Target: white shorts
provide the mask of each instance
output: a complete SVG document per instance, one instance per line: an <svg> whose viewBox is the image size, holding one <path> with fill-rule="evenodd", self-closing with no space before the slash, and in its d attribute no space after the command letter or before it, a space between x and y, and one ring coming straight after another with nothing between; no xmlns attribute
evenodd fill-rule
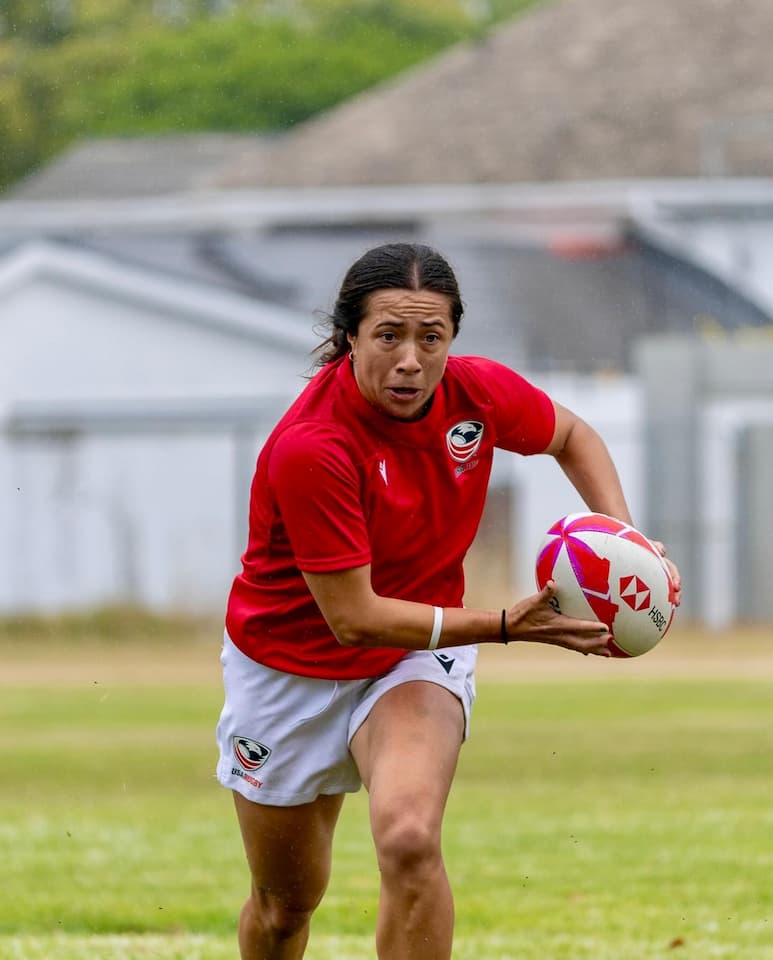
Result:
<svg viewBox="0 0 773 960"><path fill-rule="evenodd" d="M461 702L465 718L465 740L469 732L470 711L475 697L474 669L477 656L476 644L435 651L411 651L389 672L377 678L338 681L304 677L273 670L244 655L225 634L221 659L226 700L216 729L220 755L216 775L220 783L255 802L286 807L310 802L320 795L358 791L362 783L348 745L378 699L391 688L418 679L435 683L451 691Z"/></svg>

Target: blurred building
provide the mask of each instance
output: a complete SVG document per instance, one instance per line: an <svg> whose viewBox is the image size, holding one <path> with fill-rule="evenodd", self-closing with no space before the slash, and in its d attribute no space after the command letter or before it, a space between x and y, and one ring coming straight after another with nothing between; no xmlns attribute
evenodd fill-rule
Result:
<svg viewBox="0 0 773 960"><path fill-rule="evenodd" d="M132 266L78 249L39 243L26 245L0 261L0 525L0 611L29 610L47 611L115 603L200 612L219 608L245 538L247 489L257 447L274 422L276 406L303 386L302 371L308 363L306 317L274 306L269 310L241 295Z"/></svg>
<svg viewBox="0 0 773 960"><path fill-rule="evenodd" d="M617 458L638 523L668 543L687 580L684 612L716 624L773 617L766 591L742 586L765 559L768 537L758 534L759 478L769 476L770 399L773 229L773 139L766 112L773 99L773 68L766 48L773 8L759 0L738 9L724 0L689 4L565 0L536 7L485 40L464 45L275 139L213 134L86 142L18 186L0 205L0 475L3 481L0 611L130 601L166 609L220 609L246 535L246 491L259 441L301 386L316 344L315 311L327 311L350 260L374 243L403 237L436 244L457 268L467 309L455 352L483 353L518 368L598 426ZM580 504L553 464L498 460L493 483L508 496L495 499L482 539L510 531L504 586L522 592L531 588L531 555L547 524Z"/></svg>

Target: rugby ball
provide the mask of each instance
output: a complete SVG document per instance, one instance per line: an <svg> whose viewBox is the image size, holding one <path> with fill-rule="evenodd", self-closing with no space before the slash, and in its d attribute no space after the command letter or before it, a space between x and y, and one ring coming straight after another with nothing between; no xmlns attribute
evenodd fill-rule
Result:
<svg viewBox="0 0 773 960"><path fill-rule="evenodd" d="M675 592L669 571L658 550L645 536L631 526L602 514L586 512L567 515L551 526L539 548L536 563L536 581L541 590L551 578L555 583L554 605L559 612L577 618L601 621L608 626L613 637L609 644L612 655L619 657L637 657L652 649L665 635L671 624L675 609Z"/></svg>

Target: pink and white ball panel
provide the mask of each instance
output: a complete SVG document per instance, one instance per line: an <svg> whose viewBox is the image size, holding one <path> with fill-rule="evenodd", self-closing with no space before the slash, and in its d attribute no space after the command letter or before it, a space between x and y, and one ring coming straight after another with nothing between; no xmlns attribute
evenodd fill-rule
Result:
<svg viewBox="0 0 773 960"><path fill-rule="evenodd" d="M636 657L652 649L666 633L673 619L675 591L668 569L659 552L646 537L633 527L606 515L586 512L568 515L551 526L539 548L536 565L536 580L540 589L551 579L555 581L557 606L561 613L577 618L601 621L608 626L614 638L609 645L613 655L620 657Z"/></svg>

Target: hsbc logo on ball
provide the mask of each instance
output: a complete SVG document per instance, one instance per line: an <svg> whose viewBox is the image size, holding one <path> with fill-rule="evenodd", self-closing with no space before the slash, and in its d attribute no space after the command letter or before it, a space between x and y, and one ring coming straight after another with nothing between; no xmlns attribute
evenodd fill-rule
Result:
<svg viewBox="0 0 773 960"><path fill-rule="evenodd" d="M625 576L620 578L619 589L621 599L634 611L648 610L651 604L651 589L637 576L634 575L630 576Z"/></svg>
<svg viewBox="0 0 773 960"><path fill-rule="evenodd" d="M476 453L480 445L484 430L484 424L478 421L466 420L458 423L451 427L446 434L446 443L449 454L457 463L465 463Z"/></svg>

